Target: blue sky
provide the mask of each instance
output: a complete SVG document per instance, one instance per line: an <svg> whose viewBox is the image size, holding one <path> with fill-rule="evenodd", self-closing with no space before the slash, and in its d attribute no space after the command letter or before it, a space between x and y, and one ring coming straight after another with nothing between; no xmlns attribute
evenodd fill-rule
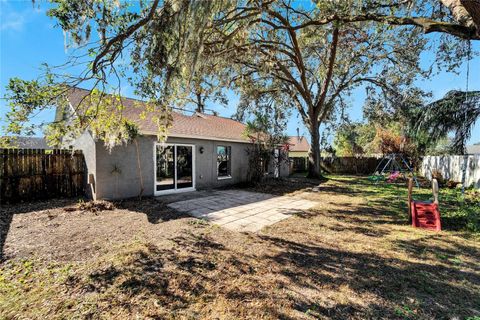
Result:
<svg viewBox="0 0 480 320"><path fill-rule="evenodd" d="M63 63L67 56L64 46L64 38L62 30L55 26L55 22L45 15L46 4L39 1L33 6L31 0L13 1L0 0L0 96L4 96L6 84L11 77L19 77L25 79L34 79L40 75L40 65L44 62L54 65ZM466 84L466 66L464 65L458 70L459 74L443 72L428 80L421 83L422 87L433 92L433 99L441 98L447 91L455 89L464 91ZM350 99L352 105L348 112L351 119L358 121L362 120L362 107L365 96L363 89L357 89ZM470 72L469 89L474 90L480 90L480 57L470 60ZM294 136L298 127L301 134L308 134L296 113L293 113L288 125L287 133ZM215 109L223 116L231 116L235 111L238 98L231 96L229 108L211 105L207 108ZM469 143L480 142L480 121L478 121L474 129ZM3 118L7 109L5 100L0 99L0 128L6 124ZM37 121L47 121L53 118L53 112L45 112L38 116ZM126 85L122 92L127 96L132 96L132 90ZM472 43L475 50L480 50L480 40ZM424 58L428 60L432 58L432 54L427 53Z"/></svg>

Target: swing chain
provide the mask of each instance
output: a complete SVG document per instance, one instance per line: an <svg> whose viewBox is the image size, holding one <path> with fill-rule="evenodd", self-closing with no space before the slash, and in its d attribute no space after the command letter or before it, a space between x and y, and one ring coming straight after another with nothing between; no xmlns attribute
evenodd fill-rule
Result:
<svg viewBox="0 0 480 320"><path fill-rule="evenodd" d="M467 54L466 77L466 87L464 105L464 121L462 131L465 132L466 130L467 119L468 103L469 78L470 72L471 47L471 42L472 41L468 40ZM465 194L466 175L468 160L468 154L466 154L465 145L464 146L464 159L462 167L462 187L461 192L463 197Z"/></svg>

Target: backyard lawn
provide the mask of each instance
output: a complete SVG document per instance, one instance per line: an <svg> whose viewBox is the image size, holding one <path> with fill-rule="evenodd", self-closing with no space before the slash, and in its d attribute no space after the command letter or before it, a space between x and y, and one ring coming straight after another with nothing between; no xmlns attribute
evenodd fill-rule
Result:
<svg viewBox="0 0 480 320"><path fill-rule="evenodd" d="M441 189L440 210L445 231L438 233L411 228L408 224L405 185L372 184L365 177L331 176L328 181L318 185L300 178L255 187L253 191L288 195L317 202L313 209L300 211L294 216L254 233L230 231L169 209L162 198L124 201L90 208L88 203L62 200L2 207L2 229L0 242L4 261L0 265L0 319L96 318L255 319L356 319L375 318L398 319L480 319L480 211L478 194L471 193L462 205L457 190ZM416 197L429 198L430 189L413 190Z"/></svg>

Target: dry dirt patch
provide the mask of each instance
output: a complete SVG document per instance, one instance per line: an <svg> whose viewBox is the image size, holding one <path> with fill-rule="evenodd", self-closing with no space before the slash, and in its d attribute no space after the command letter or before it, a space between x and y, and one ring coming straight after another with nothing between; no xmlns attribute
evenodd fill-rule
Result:
<svg viewBox="0 0 480 320"><path fill-rule="evenodd" d="M365 186L337 178L319 186L297 183L296 190L277 189L277 194L292 192L293 196L319 202L313 210L299 211L296 216L263 229L259 234L232 232L173 212L162 203L152 199L115 204L116 209L98 212L65 211L71 204L60 204L55 208L13 215L5 246L8 260L3 263L0 284L0 294L5 298L0 303L1 317L62 318L81 317L104 318L135 318L266 319L358 319L373 318L424 319L474 316L479 314L480 270L480 249L477 241L452 232L435 233L411 229L402 218L402 211L396 213L372 196ZM269 185L269 192L276 187Z"/></svg>
<svg viewBox="0 0 480 320"><path fill-rule="evenodd" d="M137 239L141 239L146 241L167 239L183 233L185 229L189 228L188 220L193 220L186 215L167 209L164 203L151 199L133 200L115 203L100 203L94 205L80 201L71 201L61 200L44 203L28 204L6 207L3 215L11 217L9 226L4 224L2 234L7 234L4 249L5 259L18 258L27 258L33 256L46 260L80 261L109 251L110 247Z"/></svg>

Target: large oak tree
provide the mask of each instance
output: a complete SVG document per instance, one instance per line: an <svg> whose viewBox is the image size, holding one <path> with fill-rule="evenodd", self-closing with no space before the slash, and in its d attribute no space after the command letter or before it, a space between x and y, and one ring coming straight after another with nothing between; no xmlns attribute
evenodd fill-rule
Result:
<svg viewBox="0 0 480 320"><path fill-rule="evenodd" d="M268 96L284 106L297 109L312 138L309 174L314 177L320 174L319 126L330 118L337 108L347 103L350 91L362 83L368 83L382 92L407 90L416 76L428 71L420 69L419 60L420 53L427 48L426 34L437 33L438 62L453 67L466 56L468 47L463 40L480 40L478 0L370 0L360 1L352 0L301 2L289 1L216 1L164 0L142 1L137 5L122 1L115 2L99 0L78 1L74 0L54 0L48 12L66 33L71 44L76 46L66 67L81 64L86 66L85 71L74 74L61 73L58 68L47 68L47 76L38 81L28 82L13 78L9 88L12 111L7 116L10 123L8 132L21 133L30 117L39 110L65 100L56 98L69 88L63 85L78 85L85 82L104 91L107 83L127 81L135 88L136 93L164 112L195 97L203 80L213 81L213 88L228 87L253 100ZM82 129L90 126L111 128L115 126L98 124L103 121L131 126L117 119L97 117L90 112L86 120L74 123ZM62 122L51 126L54 137L61 137L67 126ZM167 126L169 117L161 116L157 119L160 132ZM94 108L108 107L97 101ZM398 94L396 103L401 103L402 95ZM77 111L89 112L89 108L83 108ZM91 91L101 98L97 91Z"/></svg>

